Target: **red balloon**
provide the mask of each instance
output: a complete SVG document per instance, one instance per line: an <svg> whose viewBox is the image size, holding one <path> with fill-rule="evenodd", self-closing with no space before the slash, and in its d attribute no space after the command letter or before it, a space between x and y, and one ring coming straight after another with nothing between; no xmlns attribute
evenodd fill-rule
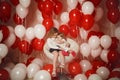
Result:
<svg viewBox="0 0 120 80"><path fill-rule="evenodd" d="M83 15L78 9L74 9L70 11L69 16L71 22L77 25L79 25L82 18L82 14Z"/></svg>
<svg viewBox="0 0 120 80"><path fill-rule="evenodd" d="M2 42L8 38L10 32L7 26L5 25L0 25L0 30L2 31L3 35L3 37Z"/></svg>
<svg viewBox="0 0 120 80"><path fill-rule="evenodd" d="M37 38L33 39L31 43L33 48L34 49L40 51L44 50L43 49L44 43L45 43L44 39L40 39Z"/></svg>
<svg viewBox="0 0 120 80"><path fill-rule="evenodd" d="M11 13L11 6L8 2L4 1L0 2L0 17L1 21L6 22L10 19Z"/></svg>
<svg viewBox="0 0 120 80"><path fill-rule="evenodd" d="M97 72L93 69L86 71L85 75L88 77L91 75L96 73Z"/></svg>
<svg viewBox="0 0 120 80"><path fill-rule="evenodd" d="M16 14L14 14L13 19L16 24L23 24L25 20L26 19L22 19Z"/></svg>
<svg viewBox="0 0 120 80"><path fill-rule="evenodd" d="M120 78L120 71L112 71L109 76L109 78L117 77Z"/></svg>
<svg viewBox="0 0 120 80"><path fill-rule="evenodd" d="M16 35L16 39L14 43L11 47L14 49L18 47L18 43L20 42L20 37L19 39Z"/></svg>
<svg viewBox="0 0 120 80"><path fill-rule="evenodd" d="M112 43L110 47L110 49L117 49L118 48L119 40L115 37L111 37L112 39Z"/></svg>
<svg viewBox="0 0 120 80"><path fill-rule="evenodd" d="M78 3L76 8L80 10L81 10L81 5L82 4Z"/></svg>
<svg viewBox="0 0 120 80"><path fill-rule="evenodd" d="M97 36L100 38L105 34L102 32L97 32Z"/></svg>
<svg viewBox="0 0 120 80"><path fill-rule="evenodd" d="M43 66L43 70L44 70L48 71L52 76L53 66L52 64L51 64L47 64Z"/></svg>
<svg viewBox="0 0 120 80"><path fill-rule="evenodd" d="M47 14L47 13L42 12L42 16L44 19L51 18L52 18L52 13Z"/></svg>
<svg viewBox="0 0 120 80"><path fill-rule="evenodd" d="M90 31L87 36L87 40L88 39L92 36L96 36L97 32L95 31Z"/></svg>
<svg viewBox="0 0 120 80"><path fill-rule="evenodd" d="M19 4L19 0L10 0L13 5L16 6Z"/></svg>
<svg viewBox="0 0 120 80"><path fill-rule="evenodd" d="M76 26L71 26L70 29L70 35L74 38L76 38L79 34L79 28Z"/></svg>
<svg viewBox="0 0 120 80"><path fill-rule="evenodd" d="M42 24L44 25L47 31L48 31L52 28L54 23L53 22L52 18L48 18L44 19Z"/></svg>
<svg viewBox="0 0 120 80"><path fill-rule="evenodd" d="M55 3L54 10L55 14L57 14L57 15L61 13L63 6L61 2L60 1L56 1Z"/></svg>
<svg viewBox="0 0 120 80"><path fill-rule="evenodd" d="M36 57L31 57L27 59L26 65L29 65L35 58Z"/></svg>
<svg viewBox="0 0 120 80"><path fill-rule="evenodd" d="M107 18L114 24L116 24L119 20L119 15L120 17L119 10L117 7L116 9L112 9L108 10L107 14Z"/></svg>
<svg viewBox="0 0 120 80"><path fill-rule="evenodd" d="M119 4L119 0L106 0L106 5L109 10L118 8Z"/></svg>
<svg viewBox="0 0 120 80"><path fill-rule="evenodd" d="M86 30L90 30L92 27L94 23L94 17L91 15L84 15L81 22L81 26Z"/></svg>
<svg viewBox="0 0 120 80"><path fill-rule="evenodd" d="M10 79L8 71L4 69L0 69L0 80L9 80Z"/></svg>
<svg viewBox="0 0 120 80"><path fill-rule="evenodd" d="M119 55L117 51L115 50L110 50L108 53L107 57L109 62L112 63L116 63L119 59Z"/></svg>
<svg viewBox="0 0 120 80"><path fill-rule="evenodd" d="M47 14L51 14L53 10L54 6L53 7L53 2L49 0L45 0L43 4L43 11L41 11Z"/></svg>
<svg viewBox="0 0 120 80"><path fill-rule="evenodd" d="M90 0L94 5L95 7L99 5L102 0Z"/></svg>
<svg viewBox="0 0 120 80"><path fill-rule="evenodd" d="M37 5L39 10L42 11L43 11L44 8L43 7L44 2L42 1L40 1L38 0L38 5Z"/></svg>
<svg viewBox="0 0 120 80"><path fill-rule="evenodd" d="M20 51L24 54L30 55L31 54L33 49L32 50L32 46L25 40L23 40L19 42L18 47Z"/></svg>
<svg viewBox="0 0 120 80"><path fill-rule="evenodd" d="M93 67L92 65L92 69L96 71L99 67L103 66L107 66L106 65L103 61L98 60L94 60L92 63Z"/></svg>
<svg viewBox="0 0 120 80"><path fill-rule="evenodd" d="M69 29L67 25L62 25L59 27L59 31L65 34L66 35L69 33Z"/></svg>
<svg viewBox="0 0 120 80"><path fill-rule="evenodd" d="M75 76L76 75L82 73L82 70L80 64L77 62L73 61L71 62L70 62L68 66L68 70L70 74Z"/></svg>

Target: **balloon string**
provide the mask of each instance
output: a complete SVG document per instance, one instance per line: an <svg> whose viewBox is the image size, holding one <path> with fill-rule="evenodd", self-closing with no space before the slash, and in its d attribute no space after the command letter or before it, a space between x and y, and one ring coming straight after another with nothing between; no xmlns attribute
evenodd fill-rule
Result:
<svg viewBox="0 0 120 80"><path fill-rule="evenodd" d="M111 23L110 24L110 33L109 33L112 38L114 35L115 28L115 24Z"/></svg>

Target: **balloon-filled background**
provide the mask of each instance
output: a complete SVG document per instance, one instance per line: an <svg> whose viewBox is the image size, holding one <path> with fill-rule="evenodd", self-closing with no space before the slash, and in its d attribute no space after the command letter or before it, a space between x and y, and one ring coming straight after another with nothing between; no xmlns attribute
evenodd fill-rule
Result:
<svg viewBox="0 0 120 80"><path fill-rule="evenodd" d="M46 40L50 34L50 30L55 27L67 37L73 39L78 44L79 48L78 53L74 59L66 63L65 68L65 76L70 80L120 80L120 23L120 0L0 0L0 80L32 80L59 80L58 76L54 78L51 75L53 69L52 60L47 57L44 52L44 47Z"/></svg>

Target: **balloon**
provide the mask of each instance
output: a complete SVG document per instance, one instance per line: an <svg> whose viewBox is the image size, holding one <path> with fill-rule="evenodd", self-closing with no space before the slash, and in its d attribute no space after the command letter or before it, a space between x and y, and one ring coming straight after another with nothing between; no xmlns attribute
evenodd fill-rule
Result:
<svg viewBox="0 0 120 80"><path fill-rule="evenodd" d="M55 15L56 13L57 15L60 14L63 8L63 6L61 2L57 0L55 3L54 8Z"/></svg>
<svg viewBox="0 0 120 80"><path fill-rule="evenodd" d="M0 42L1 42L3 38L3 34L1 30L0 31Z"/></svg>
<svg viewBox="0 0 120 80"><path fill-rule="evenodd" d="M68 66L68 70L70 74L74 76L75 75L82 73L82 70L80 64L77 62L73 61L69 63Z"/></svg>
<svg viewBox="0 0 120 80"><path fill-rule="evenodd" d="M32 46L25 40L23 40L19 42L18 47L21 52L25 54L30 55L31 54L33 49L32 50Z"/></svg>
<svg viewBox="0 0 120 80"><path fill-rule="evenodd" d="M9 75L8 71L4 69L0 69L0 80L9 80Z"/></svg>
<svg viewBox="0 0 120 80"><path fill-rule="evenodd" d="M19 0L10 0L13 5L16 6L19 4Z"/></svg>
<svg viewBox="0 0 120 80"><path fill-rule="evenodd" d="M7 39L10 33L10 32L7 26L5 25L0 25L0 30L2 31L3 37L2 42Z"/></svg>
<svg viewBox="0 0 120 80"><path fill-rule="evenodd" d="M93 74L89 76L88 80L102 80L102 79L99 75L95 74Z"/></svg>
<svg viewBox="0 0 120 80"><path fill-rule="evenodd" d="M94 6L92 2L88 1L87 1L83 3L82 7L82 11L84 15L88 14L92 14L94 10Z"/></svg>
<svg viewBox="0 0 120 80"><path fill-rule="evenodd" d="M53 66L52 64L51 64L47 64L43 66L43 70L44 70L48 71L52 76Z"/></svg>
<svg viewBox="0 0 120 80"><path fill-rule="evenodd" d="M95 36L91 36L88 41L88 43L92 49L97 49L100 45L100 41L99 37Z"/></svg>
<svg viewBox="0 0 120 80"><path fill-rule="evenodd" d="M7 26L7 28L8 28L10 33L14 33L14 29L13 26Z"/></svg>
<svg viewBox="0 0 120 80"><path fill-rule="evenodd" d="M45 19L44 19L42 23L45 27L48 32L53 26L53 24L54 24L52 19L51 18L47 18Z"/></svg>
<svg viewBox="0 0 120 80"><path fill-rule="evenodd" d="M96 49L92 49L91 52L91 56L94 58L98 57L101 53L102 52L102 48L100 46Z"/></svg>
<svg viewBox="0 0 120 80"><path fill-rule="evenodd" d="M41 70L37 72L34 77L33 80L51 80L51 76L50 76L49 72L48 72L44 70Z"/></svg>
<svg viewBox="0 0 120 80"><path fill-rule="evenodd" d="M107 56L109 51L104 49L105 50L102 50L100 57L104 62L108 63L108 59Z"/></svg>
<svg viewBox="0 0 120 80"><path fill-rule="evenodd" d="M107 0L106 2L106 6L110 11L110 9L114 9L118 8L119 4L119 0Z"/></svg>
<svg viewBox="0 0 120 80"><path fill-rule="evenodd" d="M119 20L119 15L120 17L119 10L118 8L114 8L116 9L112 9L108 10L107 15L107 17L109 20L110 21L114 24L116 24Z"/></svg>
<svg viewBox="0 0 120 80"><path fill-rule="evenodd" d="M80 29L80 35L83 40L86 40L87 38L88 33L85 29L81 28Z"/></svg>
<svg viewBox="0 0 120 80"><path fill-rule="evenodd" d="M42 11L43 12L44 7L43 6L44 2L42 1L38 0L39 2L38 3L38 7L39 11Z"/></svg>
<svg viewBox="0 0 120 80"><path fill-rule="evenodd" d="M1 43L0 46L0 57L3 58L7 55L8 51L8 47L4 44Z"/></svg>
<svg viewBox="0 0 120 80"><path fill-rule="evenodd" d="M60 19L62 23L63 24L64 24L68 23L69 19L69 13L67 12L62 12L60 18Z"/></svg>
<svg viewBox="0 0 120 80"><path fill-rule="evenodd" d="M20 18L17 14L14 14L13 19L16 24L23 24L25 20L25 19Z"/></svg>
<svg viewBox="0 0 120 80"><path fill-rule="evenodd" d="M36 26L35 24L34 31L35 37L39 38L37 39L42 39L45 35L46 34L46 30L44 26L41 24L37 24Z"/></svg>
<svg viewBox="0 0 120 80"><path fill-rule="evenodd" d="M23 68L26 72L26 65L22 63L17 63L14 68L18 67Z"/></svg>
<svg viewBox="0 0 120 80"><path fill-rule="evenodd" d="M83 72L85 72L90 69L92 69L92 67L91 63L87 60L82 60L80 61L80 65L81 67Z"/></svg>
<svg viewBox="0 0 120 80"><path fill-rule="evenodd" d="M14 44L16 37L14 34L15 33L11 33L9 36L4 42L7 46L8 47L10 47Z"/></svg>
<svg viewBox="0 0 120 80"><path fill-rule="evenodd" d="M36 18L38 21L38 22L42 23L43 21L43 17L41 11L40 12L37 8L36 13Z"/></svg>
<svg viewBox="0 0 120 80"><path fill-rule="evenodd" d="M27 70L27 77L29 78L33 78L35 75L40 69L39 65L34 63L32 63L28 65Z"/></svg>
<svg viewBox="0 0 120 80"><path fill-rule="evenodd" d="M21 19L25 18L27 16L28 12L28 8L23 7L21 4L18 4L16 7L16 12Z"/></svg>
<svg viewBox="0 0 120 80"><path fill-rule="evenodd" d="M111 63L115 63L116 62L119 60L119 55L117 51L115 50L110 50L108 53L107 57L109 62Z"/></svg>
<svg viewBox="0 0 120 80"><path fill-rule="evenodd" d="M79 30L78 26L71 26L69 30L70 34L73 38L76 38L79 34Z"/></svg>
<svg viewBox="0 0 120 80"><path fill-rule="evenodd" d="M67 0L68 9L69 8L71 9L69 10L75 9L78 3L78 0Z"/></svg>
<svg viewBox="0 0 120 80"><path fill-rule="evenodd" d="M34 28L30 27L28 29L27 27L26 33L27 34L25 34L27 39L31 41L33 38L34 40L35 35L34 34Z"/></svg>
<svg viewBox="0 0 120 80"><path fill-rule="evenodd" d="M6 22L10 19L11 15L11 9L12 11L11 6L7 1L1 1L0 4L0 20L4 22Z"/></svg>
<svg viewBox="0 0 120 80"><path fill-rule="evenodd" d="M117 27L115 30L115 37L120 40L120 27Z"/></svg>
<svg viewBox="0 0 120 80"><path fill-rule="evenodd" d="M11 80L25 80L26 76L26 70L24 68L20 67L16 67L12 69L10 75Z"/></svg>
<svg viewBox="0 0 120 80"><path fill-rule="evenodd" d="M90 0L94 5L95 7L99 5L102 0Z"/></svg>
<svg viewBox="0 0 120 80"><path fill-rule="evenodd" d="M111 37L108 35L103 35L100 39L101 45L104 49L108 49L111 45L112 41Z"/></svg>
<svg viewBox="0 0 120 80"><path fill-rule="evenodd" d="M64 33L62 34L67 35L69 33L69 29L67 25L61 25L59 28L59 32Z"/></svg>
<svg viewBox="0 0 120 80"><path fill-rule="evenodd" d="M74 79L75 80L87 80L87 77L83 74L79 74L75 76Z"/></svg>
<svg viewBox="0 0 120 80"><path fill-rule="evenodd" d="M20 4L24 7L26 8L29 7L29 6L31 2L31 0L19 0Z"/></svg>
<svg viewBox="0 0 120 80"><path fill-rule="evenodd" d="M111 37L112 39L112 43L110 47L110 49L117 49L118 48L119 40L115 37Z"/></svg>
<svg viewBox="0 0 120 80"><path fill-rule="evenodd" d="M33 39L31 43L33 48L34 49L40 51L44 50L43 49L44 43L45 43L44 39L40 39L34 38L36 39Z"/></svg>
<svg viewBox="0 0 120 80"><path fill-rule="evenodd" d="M20 38L16 37L16 39L14 43L11 47L14 49L18 47L18 43L20 42Z"/></svg>
<svg viewBox="0 0 120 80"><path fill-rule="evenodd" d="M26 66L28 66L31 62L32 64L32 61L36 58L33 57L31 57L27 59Z"/></svg>
<svg viewBox="0 0 120 80"><path fill-rule="evenodd" d="M109 76L109 78L117 77L120 78L120 71L112 71Z"/></svg>
<svg viewBox="0 0 120 80"><path fill-rule="evenodd" d="M103 12L104 12L102 8L101 7L97 7L95 10L96 14L95 12L95 20L96 22L100 20L103 16Z"/></svg>
<svg viewBox="0 0 120 80"><path fill-rule="evenodd" d="M88 39L92 36L96 36L97 32L95 31L90 31L87 36L87 40Z"/></svg>
<svg viewBox="0 0 120 80"><path fill-rule="evenodd" d="M78 0L79 3L82 4L86 1L84 0Z"/></svg>
<svg viewBox="0 0 120 80"><path fill-rule="evenodd" d="M110 72L108 68L104 67L99 67L96 71L97 74L104 80L106 80L109 76Z"/></svg>
<svg viewBox="0 0 120 80"><path fill-rule="evenodd" d="M94 19L92 15L84 15L81 22L81 26L86 30L90 30L92 27L94 23Z"/></svg>
<svg viewBox="0 0 120 80"><path fill-rule="evenodd" d="M25 28L23 25L17 25L15 28L15 33L17 37L22 38L24 37L26 29Z"/></svg>
<svg viewBox="0 0 120 80"><path fill-rule="evenodd" d="M91 49L89 45L86 43L82 43L80 46L80 50L83 57L88 57L90 53Z"/></svg>
<svg viewBox="0 0 120 80"><path fill-rule="evenodd" d="M32 63L36 63L37 64L41 67L43 67L43 61L39 58L35 58L32 62Z"/></svg>
<svg viewBox="0 0 120 80"><path fill-rule="evenodd" d="M87 78L91 75L96 73L97 72L93 69L89 69L91 70L87 70L85 74Z"/></svg>

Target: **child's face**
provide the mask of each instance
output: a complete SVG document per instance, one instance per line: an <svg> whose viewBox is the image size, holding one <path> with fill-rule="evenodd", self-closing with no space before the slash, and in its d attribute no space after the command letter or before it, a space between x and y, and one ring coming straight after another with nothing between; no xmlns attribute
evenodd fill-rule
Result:
<svg viewBox="0 0 120 80"><path fill-rule="evenodd" d="M61 44L64 43L62 39L63 39L59 34L56 38L57 43Z"/></svg>

